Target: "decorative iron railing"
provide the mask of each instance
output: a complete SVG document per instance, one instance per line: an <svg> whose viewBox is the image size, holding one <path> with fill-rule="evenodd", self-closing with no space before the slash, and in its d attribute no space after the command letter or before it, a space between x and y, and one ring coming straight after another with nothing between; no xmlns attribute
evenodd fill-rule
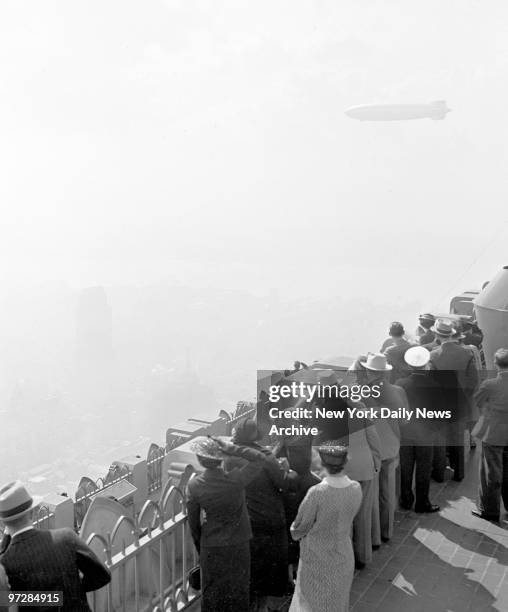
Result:
<svg viewBox="0 0 508 612"><path fill-rule="evenodd" d="M38 529L49 529L54 527L54 520L55 516L48 506L44 505L39 505L34 511L33 518L34 526Z"/></svg>
<svg viewBox="0 0 508 612"><path fill-rule="evenodd" d="M105 537L92 533L86 542L105 560L111 572L112 578L110 585L88 596L93 612L115 612L121 610L132 612L173 612L184 609L196 600L199 594L191 589L188 582L189 571L197 564L197 555L191 538L187 520L184 495L179 488L171 486L163 494L159 503L150 500L146 501L138 517L133 519L127 516L120 517L109 536Z"/></svg>
<svg viewBox="0 0 508 612"><path fill-rule="evenodd" d="M188 436L178 434L178 432L171 432L167 437L165 452L166 454L175 448L185 443L189 439Z"/></svg>
<svg viewBox="0 0 508 612"><path fill-rule="evenodd" d="M239 420L246 417L251 417L255 418L256 414L256 402L239 401L236 406L235 410L233 412L229 413L223 410L221 411L219 416L223 418L226 424L226 435L232 435L234 427Z"/></svg>
<svg viewBox="0 0 508 612"><path fill-rule="evenodd" d="M150 494L161 488L162 484L162 470L163 460L166 453L164 448L152 443L147 454L147 467L148 493Z"/></svg>
<svg viewBox="0 0 508 612"><path fill-rule="evenodd" d="M75 529L79 530L91 501L91 497L100 491L104 491L110 486L124 480L130 481L132 476L131 472L126 465L111 465L107 474L104 478L99 478L95 481L87 477L82 477L75 495L74 511L75 517Z"/></svg>

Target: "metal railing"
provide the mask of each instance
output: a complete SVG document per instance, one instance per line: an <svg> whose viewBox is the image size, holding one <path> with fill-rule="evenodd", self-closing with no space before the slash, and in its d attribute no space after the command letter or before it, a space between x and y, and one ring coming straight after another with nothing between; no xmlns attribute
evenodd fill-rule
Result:
<svg viewBox="0 0 508 612"><path fill-rule="evenodd" d="M166 453L164 448L152 442L147 454L147 468L148 490L149 494L154 492L160 489L162 485L162 467L164 458Z"/></svg>
<svg viewBox="0 0 508 612"><path fill-rule="evenodd" d="M232 435L234 428L238 421L246 417L250 417L255 418L256 414L256 403L254 402L239 401L236 406L236 409L231 413L221 410L220 416L226 421L226 435Z"/></svg>
<svg viewBox="0 0 508 612"><path fill-rule="evenodd" d="M103 478L99 478L95 481L87 477L83 477L80 482L75 497L74 509L75 521L75 527L77 531L80 528L89 506L91 502L91 497L98 492L106 489L110 486L124 480L131 481L132 474L128 467L124 465L111 465L107 475Z"/></svg>
<svg viewBox="0 0 508 612"><path fill-rule="evenodd" d="M34 510L33 517L33 523L35 528L40 529L47 529L54 528L54 522L55 514L51 511L49 507L45 505L40 505Z"/></svg>
<svg viewBox="0 0 508 612"><path fill-rule="evenodd" d="M120 517L114 527L112 533L105 538L97 534L91 534L86 542L106 561L113 578L108 586L88 596L93 612L165 612L185 609L199 597L199 593L192 590L188 583L188 573L197 563L197 554L191 538L187 520L184 495L177 487L169 487L159 504L150 500L146 501L138 517L134 519L127 516Z"/></svg>

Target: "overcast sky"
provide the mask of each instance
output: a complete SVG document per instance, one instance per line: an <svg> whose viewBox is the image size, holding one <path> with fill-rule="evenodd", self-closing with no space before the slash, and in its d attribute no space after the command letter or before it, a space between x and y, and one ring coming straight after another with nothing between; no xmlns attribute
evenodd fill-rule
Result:
<svg viewBox="0 0 508 612"><path fill-rule="evenodd" d="M124 283L143 284L168 279L194 284L267 290L276 286L302 294L349 291L359 295L412 295L426 290L432 303L484 281L508 261L505 247L507 240L508 149L505 142L508 101L508 6L505 1L427 0L212 1L2 1L0 8L0 272L3 287L59 280L75 286ZM444 121L425 120L382 124L356 122L343 113L351 105L379 102L425 102L444 98L452 110Z"/></svg>

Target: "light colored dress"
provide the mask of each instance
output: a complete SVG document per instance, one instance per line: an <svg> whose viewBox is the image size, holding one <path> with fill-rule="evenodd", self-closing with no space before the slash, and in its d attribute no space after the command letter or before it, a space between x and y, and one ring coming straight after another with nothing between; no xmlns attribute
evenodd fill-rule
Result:
<svg viewBox="0 0 508 612"><path fill-rule="evenodd" d="M354 573L354 557L351 539L352 522L361 504L362 496L360 484L347 476L340 474L327 477L320 483L310 488L300 506L297 517L291 527L292 538L300 541L300 558L295 589L289 612L347 612L349 608L349 595Z"/></svg>

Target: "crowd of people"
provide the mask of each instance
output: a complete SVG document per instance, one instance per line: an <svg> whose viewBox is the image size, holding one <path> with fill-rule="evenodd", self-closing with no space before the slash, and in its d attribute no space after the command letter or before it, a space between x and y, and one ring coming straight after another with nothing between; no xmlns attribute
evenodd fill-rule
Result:
<svg viewBox="0 0 508 612"><path fill-rule="evenodd" d="M188 484L188 512L192 536L200 554L202 611L278 611L291 596L290 612L341 612L349 609L349 593L355 569L361 570L371 563L373 552L392 539L396 506L419 513L433 513L441 510L429 497L431 479L443 483L448 470L453 481L463 480L465 434L482 441L477 517L493 521L500 520L500 499L508 509L508 349L499 349L495 355L498 377L485 378L481 352L482 333L474 323L437 317L427 313L421 315L415 335L408 337L401 322L392 323L380 351L359 356L346 373L331 369L314 371L309 380L317 376L320 384L358 384L381 388L379 397L371 396L360 400L365 411L358 416L346 410L344 418L300 418L317 426L318 436L296 436L267 441L256 420L248 417L238 422L231 443L217 438L196 438L193 448L204 470ZM363 415L376 407L385 407L403 415L424 408L433 411L429 418L383 418ZM314 400L312 405L334 410L353 404L347 399L332 395ZM284 373L287 380L305 380L307 365L296 361L294 369ZM258 402L258 415L264 401L266 397Z"/></svg>
<svg viewBox="0 0 508 612"><path fill-rule="evenodd" d="M215 437L196 437L191 444L202 470L189 481L186 493L186 505L191 535L198 553L202 612L253 612L281 610L291 597L290 612L346 612L349 607L349 594L355 569L362 570L371 562L373 552L392 539L396 507L422 514L441 510L429 497L431 479L442 483L448 471L455 482L464 479L464 435L481 441L480 482L476 516L489 521L500 521L501 501L508 509L508 349L498 349L494 356L498 376L486 377L481 350L482 333L474 323L435 317L429 313L421 315L415 336L407 336L401 322L393 322L380 351L359 356L349 368L313 368L299 362L283 375L283 380L305 380L306 374L330 388L345 384L380 390L355 402L336 394L316 395L309 416L298 420L314 424L319 434L268 439L259 418L268 401L265 393L258 401L258 418L245 417L237 422L231 440ZM34 530L32 512L36 503L22 483L16 482L0 487L0 519L6 530L0 546L0 589L65 591L64 611L89 610L85 594L110 582L110 572L72 530ZM317 408L343 410L344 418L317 418ZM429 418L404 417L423 408L433 410ZM387 409L397 417L382 418L376 408ZM346 410L350 406L362 407L362 412Z"/></svg>

